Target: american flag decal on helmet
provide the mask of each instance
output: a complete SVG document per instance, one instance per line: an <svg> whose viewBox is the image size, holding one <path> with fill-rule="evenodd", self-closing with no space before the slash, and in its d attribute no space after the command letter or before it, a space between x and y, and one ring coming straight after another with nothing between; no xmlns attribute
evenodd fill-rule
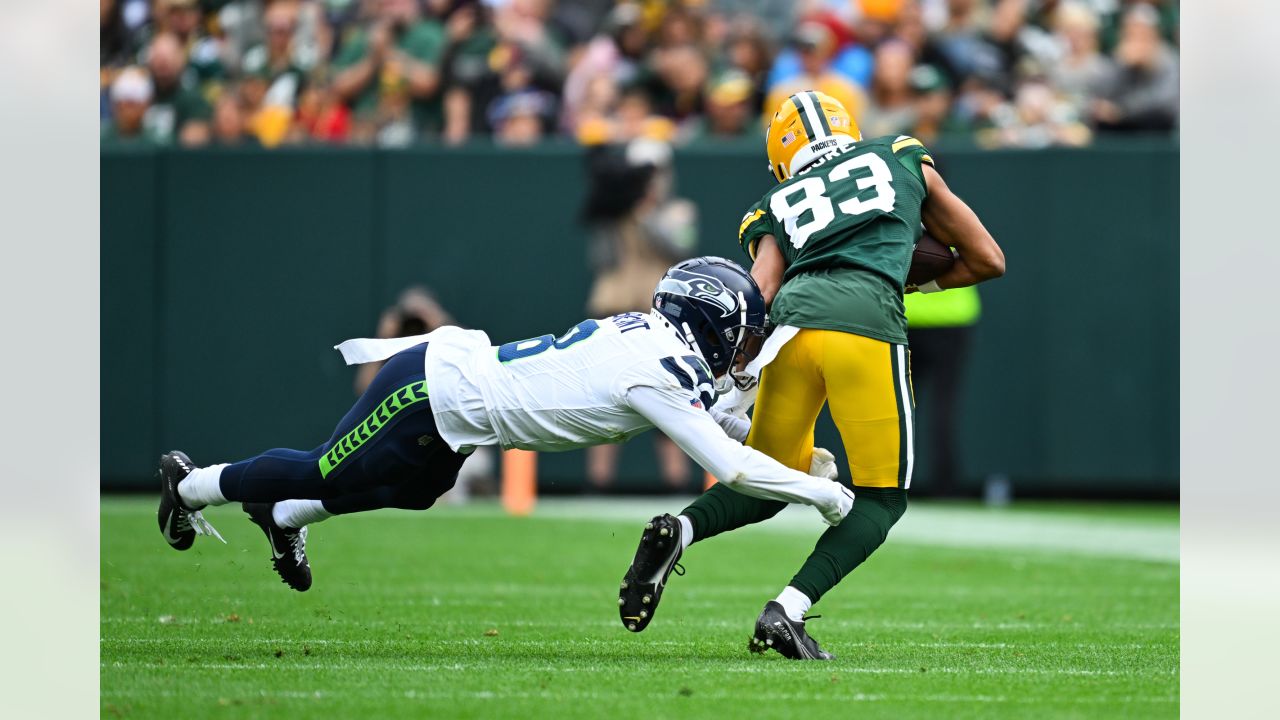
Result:
<svg viewBox="0 0 1280 720"><path fill-rule="evenodd" d="M785 147L796 141L796 136L794 131L783 136L780 140L782 146Z"/></svg>

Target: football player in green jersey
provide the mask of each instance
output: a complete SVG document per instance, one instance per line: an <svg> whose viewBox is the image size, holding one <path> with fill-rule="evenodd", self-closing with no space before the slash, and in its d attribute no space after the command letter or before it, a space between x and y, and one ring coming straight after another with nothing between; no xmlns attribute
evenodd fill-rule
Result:
<svg viewBox="0 0 1280 720"><path fill-rule="evenodd" d="M748 445L794 468L810 468L814 456L813 429L820 410L827 402L846 449L856 501L845 521L823 533L812 553L778 598L767 603L756 624L752 650L773 648L792 659L831 659L805 631L804 612L879 547L906 508L913 463L914 402L911 388L903 294L969 286L1004 274L1004 254L972 210L947 188L922 142L906 135L863 140L856 124L839 102L821 92L805 91L788 97L773 117L765 140L771 170L779 184L748 210L739 227L739 242L754 264L751 272L764 294L775 330L762 355L773 356L761 373ZM648 524L629 575L664 581L688 544L775 516L785 504L747 497L717 484L676 517L663 514ZM952 270L918 288L905 285L922 222L933 236L959 252ZM633 583L622 594L647 591Z"/></svg>

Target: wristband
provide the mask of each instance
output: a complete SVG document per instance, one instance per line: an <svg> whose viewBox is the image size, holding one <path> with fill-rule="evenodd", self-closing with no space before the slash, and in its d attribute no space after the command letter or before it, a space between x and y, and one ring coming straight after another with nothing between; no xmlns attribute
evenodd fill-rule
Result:
<svg viewBox="0 0 1280 720"><path fill-rule="evenodd" d="M945 290L939 286L936 279L930 281L927 283L917 286L917 291L924 294L939 292Z"/></svg>

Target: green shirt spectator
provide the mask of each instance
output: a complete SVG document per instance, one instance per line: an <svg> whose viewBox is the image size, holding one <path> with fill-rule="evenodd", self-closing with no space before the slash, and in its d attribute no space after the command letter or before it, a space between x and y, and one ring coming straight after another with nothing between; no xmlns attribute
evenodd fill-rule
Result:
<svg viewBox="0 0 1280 720"><path fill-rule="evenodd" d="M148 63L154 88L154 95L144 121L148 131L165 143L170 143L180 138L189 124L207 125L213 111L199 90L194 74L188 71L185 53L176 36L168 33L160 33L152 42L148 55Z"/></svg>
<svg viewBox="0 0 1280 720"><path fill-rule="evenodd" d="M381 5L379 17L367 28L358 30L344 42L342 50L334 64L338 71L333 85L340 97L350 105L359 120L381 122L394 119L407 99L414 126L419 130L438 132L442 125L442 108L439 95L440 77L438 65L445 43L444 32L439 23L416 19L416 8L410 0L388 0Z"/></svg>
<svg viewBox="0 0 1280 720"><path fill-rule="evenodd" d="M100 143L102 147L137 146L151 146L159 144L158 138L145 125L143 121L153 95L153 86L146 72L135 66L124 70L117 76L110 88L111 117L102 122Z"/></svg>

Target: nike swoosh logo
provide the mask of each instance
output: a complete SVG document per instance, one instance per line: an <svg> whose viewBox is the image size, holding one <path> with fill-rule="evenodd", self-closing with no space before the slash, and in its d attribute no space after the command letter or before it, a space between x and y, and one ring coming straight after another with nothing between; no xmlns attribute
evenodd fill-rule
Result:
<svg viewBox="0 0 1280 720"><path fill-rule="evenodd" d="M167 541L171 544L175 544L182 539L173 534L173 527L175 519L175 513L170 512L169 516L163 533Z"/></svg>
<svg viewBox="0 0 1280 720"><path fill-rule="evenodd" d="M274 561L283 558L286 554L282 552L277 552L273 542L271 544L271 548L273 559Z"/></svg>

